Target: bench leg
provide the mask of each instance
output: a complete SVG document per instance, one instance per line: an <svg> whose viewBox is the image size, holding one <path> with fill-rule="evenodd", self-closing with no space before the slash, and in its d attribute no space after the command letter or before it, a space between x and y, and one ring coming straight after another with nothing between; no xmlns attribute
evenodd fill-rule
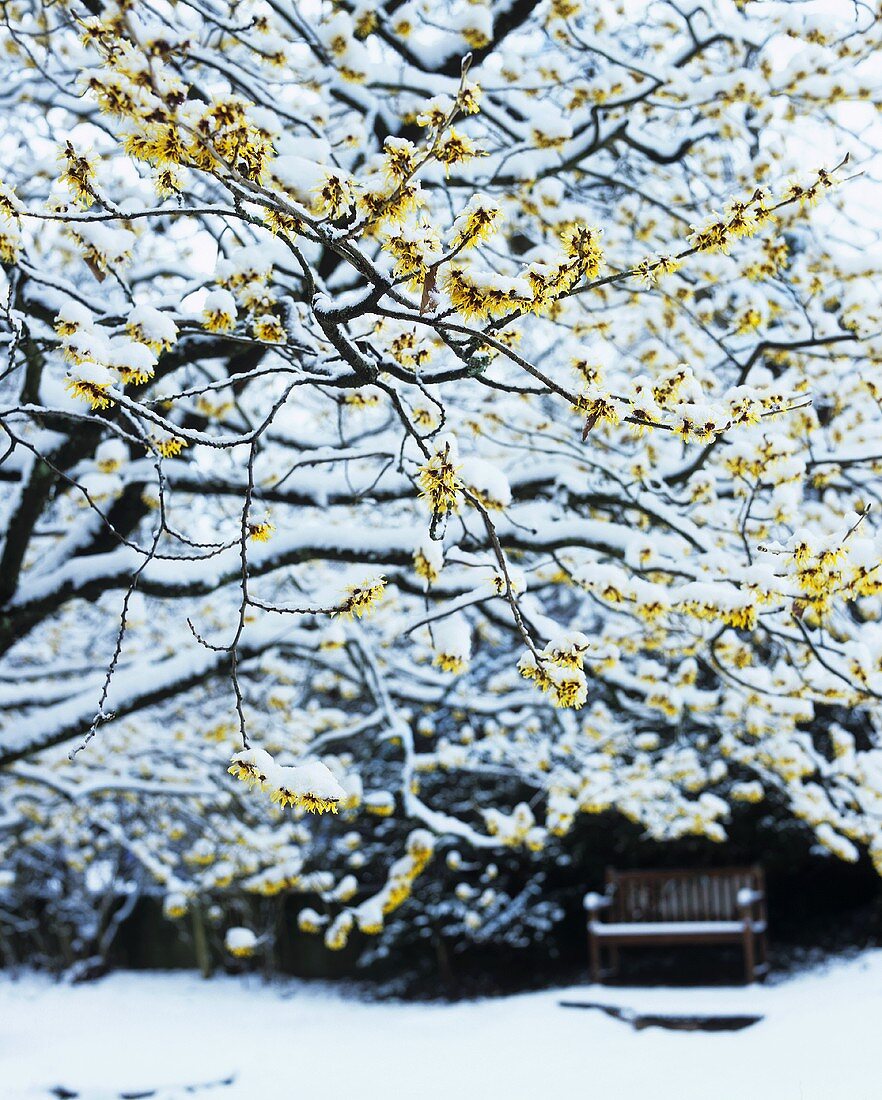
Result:
<svg viewBox="0 0 882 1100"><path fill-rule="evenodd" d="M760 974L760 981L764 981L769 971L769 963L768 940L767 932L763 931L759 937L759 948L760 960L762 964L762 968Z"/></svg>
<svg viewBox="0 0 882 1100"><path fill-rule="evenodd" d="M601 984L602 980L602 958L600 938L589 931L589 945L591 978L593 983Z"/></svg>
<svg viewBox="0 0 882 1100"><path fill-rule="evenodd" d="M614 944L610 944L608 950L611 976L617 976L619 971L619 950L618 946Z"/></svg>
<svg viewBox="0 0 882 1100"><path fill-rule="evenodd" d="M752 984L755 980L756 953L755 946L755 935L752 928L745 931L744 938L744 950L745 978L746 984Z"/></svg>

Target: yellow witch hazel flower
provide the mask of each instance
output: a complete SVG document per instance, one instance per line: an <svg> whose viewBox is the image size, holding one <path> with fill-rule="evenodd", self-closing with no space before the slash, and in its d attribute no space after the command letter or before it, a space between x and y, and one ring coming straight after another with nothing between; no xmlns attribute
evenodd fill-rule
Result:
<svg viewBox="0 0 882 1100"><path fill-rule="evenodd" d="M93 410L106 409L114 403L110 392L117 383L117 379L107 367L90 360L84 360L72 365L68 371L65 384L67 389L73 396L87 401Z"/></svg>
<svg viewBox="0 0 882 1100"><path fill-rule="evenodd" d="M395 808L395 799L393 793L383 790L368 793L364 799L364 804L366 811L374 816L381 817L386 817L391 816Z"/></svg>
<svg viewBox="0 0 882 1100"><path fill-rule="evenodd" d="M313 188L313 201L312 206L316 213L325 215L333 220L344 217L350 209L354 201L354 192L352 183L348 176L337 170L327 169L323 180Z"/></svg>
<svg viewBox="0 0 882 1100"><path fill-rule="evenodd" d="M149 346L121 336L110 341L108 365L118 373L124 384L143 385L153 377L157 358Z"/></svg>
<svg viewBox="0 0 882 1100"><path fill-rule="evenodd" d="M406 138L386 137L383 148L383 169L391 180L405 180L415 171L417 150L415 145Z"/></svg>
<svg viewBox="0 0 882 1100"><path fill-rule="evenodd" d="M372 613L385 592L386 578L381 575L372 578L368 578L356 584L347 587L347 595L344 599L335 613L347 618L364 618Z"/></svg>
<svg viewBox="0 0 882 1100"><path fill-rule="evenodd" d="M105 440L96 448L95 455L96 468L102 473L109 474L114 473L121 469L128 458L128 449L123 441L116 438Z"/></svg>
<svg viewBox="0 0 882 1100"><path fill-rule="evenodd" d="M322 631L321 638L319 642L319 649L325 651L344 649L347 639L345 629L338 620L333 622Z"/></svg>
<svg viewBox="0 0 882 1100"><path fill-rule="evenodd" d="M464 114L468 115L477 114L480 110L480 101L482 93L480 86L475 82L464 80L461 84L460 88L457 94L456 101L457 108Z"/></svg>
<svg viewBox="0 0 882 1100"><path fill-rule="evenodd" d="M252 522L248 524L248 536L252 541L261 542L267 542L270 538L275 529L275 527L266 513L262 519Z"/></svg>
<svg viewBox="0 0 882 1100"><path fill-rule="evenodd" d="M434 516L458 512L462 502L462 484L458 477L458 468L454 464L456 449L455 439L447 437L439 449L420 469L418 478L421 489L421 495L428 503Z"/></svg>
<svg viewBox="0 0 882 1100"><path fill-rule="evenodd" d="M103 223L76 222L76 230L71 230L71 234L79 244L85 261L96 278L101 281L109 270L118 268L130 258L136 241L135 235L131 230L109 226Z"/></svg>
<svg viewBox="0 0 882 1100"><path fill-rule="evenodd" d="M731 244L729 227L727 221L718 214L713 214L703 225L690 225L691 232L688 239L691 247L701 252L721 252L725 255L729 254Z"/></svg>
<svg viewBox="0 0 882 1100"><path fill-rule="evenodd" d="M705 442L711 439L727 426L727 422L714 407L706 404L686 403L679 408L672 427L673 432L687 443L696 441Z"/></svg>
<svg viewBox="0 0 882 1100"><path fill-rule="evenodd" d="M635 271L640 279L648 286L656 284L662 277L673 274L680 270L682 262L670 256L662 255L662 256L647 258L637 265Z"/></svg>
<svg viewBox="0 0 882 1100"><path fill-rule="evenodd" d="M228 772L251 786L255 785L270 793L272 801L277 802L283 807L288 806L298 807L311 813L322 814L326 812L337 813L338 802L346 798L346 792L326 765L317 760L291 767L278 765L269 753L260 749L248 749L234 755Z"/></svg>
<svg viewBox="0 0 882 1100"><path fill-rule="evenodd" d="M754 235L759 226L752 199L747 201L732 199L725 205L725 213L729 223L728 227L733 236L738 237Z"/></svg>
<svg viewBox="0 0 882 1100"><path fill-rule="evenodd" d="M750 592L742 592L733 585L704 582L689 582L678 589L678 605L681 610L695 618L709 621L722 622L738 629L752 630L756 626L758 609L756 596Z"/></svg>
<svg viewBox="0 0 882 1100"><path fill-rule="evenodd" d="M496 317L519 308L532 305L534 300L534 290L528 278L503 276L491 271L467 270L454 266L445 268L444 287L454 308L466 319Z"/></svg>
<svg viewBox="0 0 882 1100"><path fill-rule="evenodd" d="M589 385L579 396L578 409L586 414L586 432L594 428L597 424L604 423L615 426L621 423L623 417L627 415L629 410L625 403L616 399L605 392L597 385Z"/></svg>
<svg viewBox="0 0 882 1100"><path fill-rule="evenodd" d="M528 843L534 844L539 840L535 818L533 812L527 803L522 802L517 804L511 814L506 814L494 808L481 811L488 834L497 838L507 847L515 848ZM474 895L467 886L465 891L457 890L457 894L463 901Z"/></svg>
<svg viewBox="0 0 882 1100"><path fill-rule="evenodd" d="M460 674L467 669L471 654L471 630L467 620L462 614L454 614L433 625L432 630L435 651L434 664L445 672Z"/></svg>
<svg viewBox="0 0 882 1100"><path fill-rule="evenodd" d="M541 313L576 286L583 274L591 278L591 272L598 269L593 267L588 257L583 259L575 255L553 257L548 260L536 260L529 265L524 274L531 291L530 309L535 313Z"/></svg>
<svg viewBox="0 0 882 1100"><path fill-rule="evenodd" d="M442 256L440 239L435 229L427 223L392 225L384 235L382 243L383 249L394 258L393 272L396 276L409 279L408 286L413 292L421 288L427 275L429 267L439 262Z"/></svg>
<svg viewBox="0 0 882 1100"><path fill-rule="evenodd" d="M263 749L248 749L233 755L228 771L234 777L244 782L249 786L257 786L262 790L268 781L267 777L275 766L272 756Z"/></svg>
<svg viewBox="0 0 882 1100"><path fill-rule="evenodd" d="M181 892L173 892L166 896L163 903L163 913L166 918L172 920L177 920L185 916L189 910L189 900L186 895Z"/></svg>
<svg viewBox="0 0 882 1100"><path fill-rule="evenodd" d="M501 208L495 200L480 192L473 195L453 224L450 239L451 247L458 250L473 246L489 239L497 230L502 214Z"/></svg>
<svg viewBox="0 0 882 1100"><path fill-rule="evenodd" d="M562 233L561 238L565 254L577 261L579 274L585 278L592 279L598 275L603 264L603 252L598 241L602 231L582 224L577 224L568 228Z"/></svg>
<svg viewBox="0 0 882 1100"><path fill-rule="evenodd" d="M444 564L443 543L425 537L414 551L413 563L416 574L425 581L427 586L434 584L439 577Z"/></svg>
<svg viewBox="0 0 882 1100"><path fill-rule="evenodd" d="M237 314L237 306L234 297L227 289L217 288L207 295L202 308L202 315L204 327L211 332L223 332L231 330L235 325Z"/></svg>
<svg viewBox="0 0 882 1100"><path fill-rule="evenodd" d="M358 205L369 222L385 223L400 223L413 211L424 204L419 179L411 178L399 182L378 170L369 173L361 179L358 194Z"/></svg>
<svg viewBox="0 0 882 1100"><path fill-rule="evenodd" d="M471 494L488 510L502 511L510 505L512 500L511 487L503 471L493 464L470 454L464 461L460 469L461 480Z"/></svg>
<svg viewBox="0 0 882 1100"><path fill-rule="evenodd" d="M384 925L384 918L382 898L378 895L362 903L355 911L355 920L360 931L367 935L376 935L382 932Z"/></svg>
<svg viewBox="0 0 882 1100"><path fill-rule="evenodd" d="M419 126L432 130L441 128L452 115L456 108L456 102L446 94L440 94L429 99L420 113L416 116L416 121Z"/></svg>
<svg viewBox="0 0 882 1100"><path fill-rule="evenodd" d="M449 132L437 143L434 149L434 155L439 162L445 165L448 174L451 167L455 165L464 163L477 157L485 155L484 151L476 147L466 136L451 128Z"/></svg>
<svg viewBox="0 0 882 1100"><path fill-rule="evenodd" d="M466 115L478 114L480 107L481 89L477 83L463 80L455 99L445 94L436 95L427 101L422 111L417 114L416 121L418 125L431 131L443 129L458 111Z"/></svg>
<svg viewBox="0 0 882 1100"><path fill-rule="evenodd" d="M174 435L168 432L157 432L152 437L152 442L161 456L165 458L171 458L176 457L182 453L188 446L187 440L179 436Z"/></svg>
<svg viewBox="0 0 882 1100"><path fill-rule="evenodd" d="M0 219L6 219L11 220L15 219L24 208L22 203L15 193L14 189L0 180Z"/></svg>
<svg viewBox="0 0 882 1100"><path fill-rule="evenodd" d="M94 319L91 312L84 306L73 300L69 299L63 303L55 319L55 331L61 338L68 338L80 332L92 332L94 328Z"/></svg>
<svg viewBox="0 0 882 1100"><path fill-rule="evenodd" d="M521 676L536 683L537 687L544 691L548 690L551 681L547 670L548 662L537 660L533 653L527 652L520 659L517 667Z"/></svg>
<svg viewBox="0 0 882 1100"><path fill-rule="evenodd" d="M138 305L128 313L126 329L128 333L135 340L145 345L156 354L171 348L177 339L178 329L171 317L157 309L146 305Z"/></svg>
<svg viewBox="0 0 882 1100"><path fill-rule="evenodd" d="M534 123L531 129L531 137L536 149L553 149L558 150L564 147L573 135L572 126L568 119L561 116L556 112L546 112L541 120Z"/></svg>
<svg viewBox="0 0 882 1100"><path fill-rule="evenodd" d="M587 635L579 631L568 631L557 636L548 642L542 655L554 664L564 668L583 668L584 657L590 646L590 642Z"/></svg>
<svg viewBox="0 0 882 1100"><path fill-rule="evenodd" d="M19 226L0 204L0 259L3 263L14 264L18 259L23 244L23 240ZM2 193L0 193L0 200L2 200Z"/></svg>
<svg viewBox="0 0 882 1100"><path fill-rule="evenodd" d="M297 923L299 930L306 933L317 933L327 922L328 918L320 914L310 907L306 907L298 913Z"/></svg>
<svg viewBox="0 0 882 1100"><path fill-rule="evenodd" d="M62 181L66 184L79 204L86 208L91 207L96 197L93 189L94 169L94 162L87 156L76 151L72 144L68 141L59 155L59 159L63 161L65 166L61 176Z"/></svg>
<svg viewBox="0 0 882 1100"><path fill-rule="evenodd" d="M355 923L355 919L350 911L344 910L335 919L328 928L324 938L325 946L330 950L342 950L347 944L349 935Z"/></svg>
<svg viewBox="0 0 882 1100"><path fill-rule="evenodd" d="M555 707L564 708L580 709L587 700L587 680L583 671L578 668L571 668L552 665L547 669L547 674L550 681L549 690Z"/></svg>
<svg viewBox="0 0 882 1100"><path fill-rule="evenodd" d="M256 339L266 343L284 343L286 338L285 328L280 319L272 313L264 313L254 319L252 323L252 331Z"/></svg>
<svg viewBox="0 0 882 1100"><path fill-rule="evenodd" d="M550 642L545 652L537 656L529 652L523 655L518 663L518 670L524 678L532 680L540 690L550 694L554 707L580 709L587 700L587 679L581 667L581 655L587 645L587 638L577 631Z"/></svg>
<svg viewBox="0 0 882 1100"><path fill-rule="evenodd" d="M253 956L257 950L258 939L252 930L242 927L234 927L227 930L224 943L226 951L235 957L246 958Z"/></svg>
<svg viewBox="0 0 882 1100"><path fill-rule="evenodd" d="M424 829L416 829L407 837L406 850L412 862L412 873L416 876L420 874L432 859L435 851L435 840L432 834Z"/></svg>

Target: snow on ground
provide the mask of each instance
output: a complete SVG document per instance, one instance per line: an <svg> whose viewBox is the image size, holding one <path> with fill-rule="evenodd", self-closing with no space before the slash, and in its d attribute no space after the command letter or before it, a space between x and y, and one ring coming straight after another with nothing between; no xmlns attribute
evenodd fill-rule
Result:
<svg viewBox="0 0 882 1100"><path fill-rule="evenodd" d="M528 1100L540 1096L618 1100L880 1100L879 1038L882 1031L882 950L765 987L681 989L602 988L585 986L454 1005L375 1003L346 999L330 986L291 982L263 985L255 978L218 978L207 983L189 973L120 973L93 984L68 986L31 974L16 981L0 974L0 1096L5 1100L36 1100L60 1085L86 1100L103 1100L155 1090L155 1100L263 1100L268 1097L355 1096L364 1100L481 1098L485 1100ZM763 1014L763 1021L742 1032L706 1033L634 1028L601 1012L560 1008L560 999L602 1002L653 1014Z"/></svg>

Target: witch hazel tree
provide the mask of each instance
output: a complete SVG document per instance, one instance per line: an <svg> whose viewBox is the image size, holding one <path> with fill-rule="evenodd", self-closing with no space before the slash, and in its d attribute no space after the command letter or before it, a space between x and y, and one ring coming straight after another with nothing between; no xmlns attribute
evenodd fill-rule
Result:
<svg viewBox="0 0 882 1100"><path fill-rule="evenodd" d="M710 15L669 2L320 4L65 0L51 6L24 2L3 5L4 181L0 202L4 357L0 381L4 534L0 564L0 823L24 890L51 866L76 874L123 851L134 883L161 885L170 917L227 890L311 895L300 925L342 948L353 929L378 934L442 844L473 852L544 851L583 814L619 812L659 839L698 835L722 841L733 802L773 801L846 860L867 847L881 868L882 545L872 506L879 501L881 310L870 250L878 235L867 209L881 23L866 6L720 0ZM478 902L461 923L476 933L485 920ZM150 799L155 827L136 808Z"/></svg>

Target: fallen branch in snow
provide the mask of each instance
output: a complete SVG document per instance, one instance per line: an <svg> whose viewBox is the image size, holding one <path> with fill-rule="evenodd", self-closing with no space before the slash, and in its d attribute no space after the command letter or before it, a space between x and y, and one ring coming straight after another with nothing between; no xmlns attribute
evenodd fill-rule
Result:
<svg viewBox="0 0 882 1100"><path fill-rule="evenodd" d="M561 1007L570 1008L599 1010L614 1018L630 1024L637 1031L652 1027L681 1031L740 1031L762 1021L764 1017L757 1015L696 1015L676 1014L668 1015L639 1013L634 1010L600 1003L565 1001L558 1002Z"/></svg>

